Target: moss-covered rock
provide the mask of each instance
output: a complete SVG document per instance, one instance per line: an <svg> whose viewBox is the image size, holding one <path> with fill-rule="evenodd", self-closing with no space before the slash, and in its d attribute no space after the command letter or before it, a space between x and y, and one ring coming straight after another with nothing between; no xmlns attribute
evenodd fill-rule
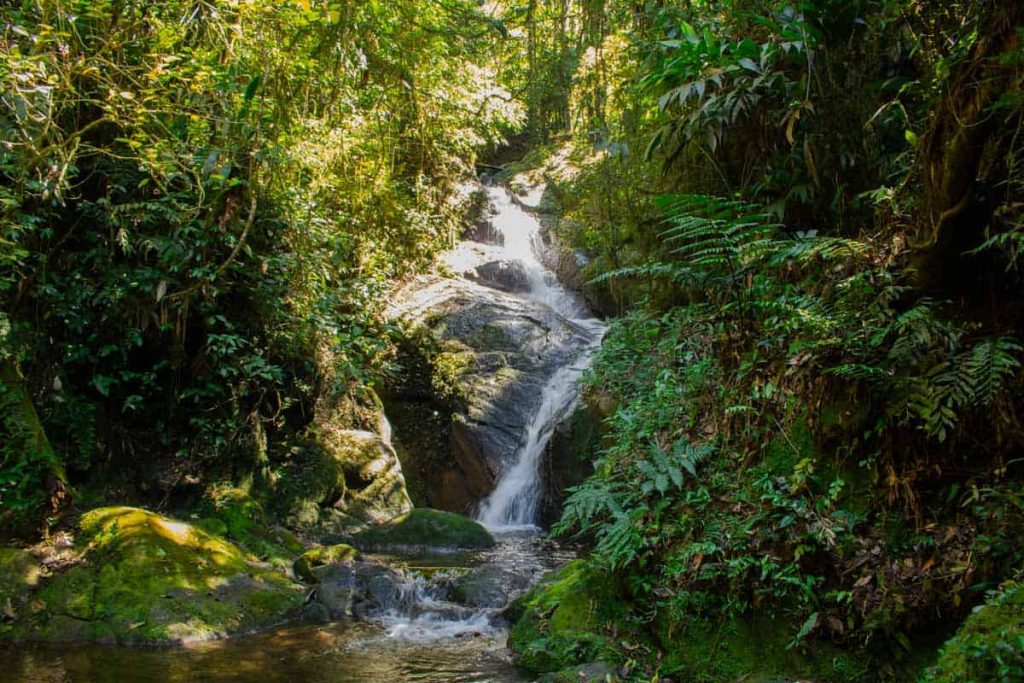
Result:
<svg viewBox="0 0 1024 683"><path fill-rule="evenodd" d="M323 546L310 549L295 560L294 569L296 576L308 582L315 582L317 578L314 572L315 569L326 565L341 564L350 565L358 559L360 553L354 548L344 543L330 546Z"/></svg>
<svg viewBox="0 0 1024 683"><path fill-rule="evenodd" d="M477 522L457 514L424 508L418 508L397 518L386 524L364 530L353 537L353 544L363 549L382 550L422 548L443 548L482 549L491 547L496 543L490 533Z"/></svg>
<svg viewBox="0 0 1024 683"><path fill-rule="evenodd" d="M559 672L566 668L600 661L613 662L618 658L616 643L606 632L606 625L622 622L622 600L614 593L614 582L599 574L583 560L576 560L545 578L541 583L514 603L508 614L515 620L508 639L517 665L535 674Z"/></svg>
<svg viewBox="0 0 1024 683"><path fill-rule="evenodd" d="M937 664L922 677L922 682L965 683L1024 681L1024 584L1013 581L1006 584L968 618L953 637L943 646Z"/></svg>
<svg viewBox="0 0 1024 683"><path fill-rule="evenodd" d="M225 536L242 545L257 557L283 565L289 564L296 555L303 552L305 546L286 529L271 524L262 505L243 488L227 486L213 486L207 492L200 511L206 516L197 523L199 527L215 536Z"/></svg>
<svg viewBox="0 0 1024 683"><path fill-rule="evenodd" d="M5 635L15 639L50 641L91 641L150 644L194 641L269 626L297 615L303 600L303 589L281 572L260 563L236 545L197 526L137 508L117 507L91 510L80 520L77 543L83 554L83 562L45 581L36 591L30 605L20 613Z"/></svg>
<svg viewBox="0 0 1024 683"><path fill-rule="evenodd" d="M311 430L292 445L292 458L281 486L280 505L288 523L296 528L312 530L319 528L333 532L352 531L370 525L385 522L409 511L413 506L407 492L400 462L393 448L374 432L338 429L328 426L322 426Z"/></svg>

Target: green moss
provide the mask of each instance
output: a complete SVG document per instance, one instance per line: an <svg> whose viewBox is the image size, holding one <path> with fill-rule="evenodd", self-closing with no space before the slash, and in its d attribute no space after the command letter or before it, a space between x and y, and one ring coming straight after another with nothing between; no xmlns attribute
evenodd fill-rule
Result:
<svg viewBox="0 0 1024 683"><path fill-rule="evenodd" d="M479 331L476 336L472 340L472 346L476 349L488 351L499 350L517 350L512 345L513 341L502 327L490 324L485 324Z"/></svg>
<svg viewBox="0 0 1024 683"><path fill-rule="evenodd" d="M1024 585L1016 580L1006 584L968 618L953 637L942 648L938 661L920 680L930 682L967 683L1024 681Z"/></svg>
<svg viewBox="0 0 1024 683"><path fill-rule="evenodd" d="M318 567L331 564L350 564L360 557L358 551L349 545L339 544L335 545L313 548L301 555L294 563L294 571L297 576L312 583L317 580L312 570Z"/></svg>
<svg viewBox="0 0 1024 683"><path fill-rule="evenodd" d="M517 665L535 674L556 672L571 666L596 661L614 661L619 658L615 641L607 635L606 624L623 622L622 601L614 592L614 584L591 567L586 561L577 560L545 578L542 582L514 604L510 614L515 622L510 632L509 641Z"/></svg>
<svg viewBox="0 0 1024 683"><path fill-rule="evenodd" d="M269 521L262 505L244 489L230 486L214 486L207 493L202 509L209 516L199 521L198 526L212 534L226 536L262 559L289 563L295 555L302 552L305 547L290 532L272 526Z"/></svg>
<svg viewBox="0 0 1024 683"><path fill-rule="evenodd" d="M354 542L357 547L379 549L410 547L433 547L479 549L492 547L496 541L484 527L472 520L457 514L424 508L417 508L386 524L370 528L355 535Z"/></svg>
<svg viewBox="0 0 1024 683"><path fill-rule="evenodd" d="M323 535L349 534L370 525L388 521L412 509L400 463L392 448L373 432L341 429L334 425L324 425L307 431L305 435L291 443L292 456L287 467L281 474L276 506L288 525Z"/></svg>
<svg viewBox="0 0 1024 683"><path fill-rule="evenodd" d="M785 432L781 432L765 447L763 464L770 473L777 476L790 476L802 460L809 459L814 462L820 459L813 437L807 424L806 415L801 414L787 422Z"/></svg>
<svg viewBox="0 0 1024 683"><path fill-rule="evenodd" d="M258 564L241 548L201 527L136 508L120 507L95 509L81 517L78 540L86 561L48 580L35 595L35 612L19 622L14 637L36 640L94 640L133 643L161 643L194 640L266 626L296 614L302 603L302 588L282 573Z"/></svg>
<svg viewBox="0 0 1024 683"><path fill-rule="evenodd" d="M431 357L431 384L437 396L445 401L462 402L466 400L463 377L472 369L476 359L475 352L461 345L449 343L444 351L439 352Z"/></svg>

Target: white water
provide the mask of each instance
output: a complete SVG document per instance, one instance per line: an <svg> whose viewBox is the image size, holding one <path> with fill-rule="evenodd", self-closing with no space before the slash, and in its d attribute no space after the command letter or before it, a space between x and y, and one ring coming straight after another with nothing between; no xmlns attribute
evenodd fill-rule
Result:
<svg viewBox="0 0 1024 683"><path fill-rule="evenodd" d="M598 346L606 328L601 321L594 319L581 297L562 286L555 274L545 267L537 255L540 226L537 220L514 202L504 187L492 187L487 189L493 213L492 225L504 238L504 258L518 260L525 266L530 286L525 298L548 307L577 325L587 337L589 343L554 373L543 389L539 397L537 410L529 425L525 441L518 450L514 460L500 476L495 489L479 508L476 519L492 530L527 528L535 525L537 509L543 492L539 469L542 455L558 422L570 413L579 399L578 379L589 365L593 350Z"/></svg>

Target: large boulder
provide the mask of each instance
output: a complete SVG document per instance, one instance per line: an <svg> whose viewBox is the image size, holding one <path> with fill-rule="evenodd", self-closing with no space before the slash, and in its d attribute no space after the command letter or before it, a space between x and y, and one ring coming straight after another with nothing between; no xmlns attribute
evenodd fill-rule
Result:
<svg viewBox="0 0 1024 683"><path fill-rule="evenodd" d="M360 532L353 537L353 545L365 550L384 551L401 551L439 549L484 549L494 546L495 540L484 527L476 522L460 515L448 512L422 508L418 508L386 524L372 527Z"/></svg>
<svg viewBox="0 0 1024 683"><path fill-rule="evenodd" d="M386 522L412 510L412 503L407 492L401 465L393 447L376 432L340 429L328 424L309 429L306 435L292 444L290 458L283 475L280 504L288 524L302 530L330 533L353 531L366 526Z"/></svg>
<svg viewBox="0 0 1024 683"><path fill-rule="evenodd" d="M476 267L471 278L486 286L506 292L524 293L530 290L531 286L529 275L524 264L517 260L497 260L487 262Z"/></svg>
<svg viewBox="0 0 1024 683"><path fill-rule="evenodd" d="M81 554L81 562L40 583L31 600L1 632L11 639L42 641L93 641L135 644L167 644L201 640L267 627L299 615L304 595L302 586L293 582L286 574L260 562L234 544L195 525L136 508L116 507L92 510L81 517L75 542Z"/></svg>
<svg viewBox="0 0 1024 683"><path fill-rule="evenodd" d="M625 602L618 596L616 584L606 572L600 572L583 560L575 560L545 578L506 610L506 615L513 623L508 640L516 665L534 674L561 672L566 668L594 662L616 662L621 655L615 632L628 633L632 630L626 623Z"/></svg>
<svg viewBox="0 0 1024 683"><path fill-rule="evenodd" d="M434 348L425 354L428 362L410 367L410 377L384 397L395 424L395 444L407 469L415 470L417 479L439 483L423 493L424 499L416 503L466 513L493 488L495 479L512 461L526 434L544 387L557 369L579 355L592 341L592 332L555 313L550 308L465 280L422 276L397 294L389 315L418 330ZM416 371L429 375L424 379L415 377Z"/></svg>

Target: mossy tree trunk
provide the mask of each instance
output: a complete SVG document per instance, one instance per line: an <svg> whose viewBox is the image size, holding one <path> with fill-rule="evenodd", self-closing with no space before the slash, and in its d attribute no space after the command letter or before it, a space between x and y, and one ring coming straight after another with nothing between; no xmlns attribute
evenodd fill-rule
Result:
<svg viewBox="0 0 1024 683"><path fill-rule="evenodd" d="M4 415L0 424L0 432L7 444L0 450L0 469L4 474L15 473L24 478L14 490L17 500L5 501L5 510L0 516L0 529L9 526L16 531L57 514L70 504L70 494L63 465L53 449L16 364L12 360L0 358L0 394L3 398ZM48 528L48 523L43 522L44 533Z"/></svg>
<svg viewBox="0 0 1024 683"><path fill-rule="evenodd" d="M925 286L948 288L959 281L961 286L977 284L963 277L963 255L980 244L991 221L994 209L999 203L996 197L999 183L1006 178L1005 161L1011 150L1015 127L1007 125L1006 116L1019 116L1019 112L998 109L1000 99L1022 90L1021 68L999 58L1019 48L1020 38L1017 27L1024 24L1024 3L994 3L987 18L980 23L979 37L959 68L933 115L920 147L923 208L916 231L922 251L916 268Z"/></svg>

